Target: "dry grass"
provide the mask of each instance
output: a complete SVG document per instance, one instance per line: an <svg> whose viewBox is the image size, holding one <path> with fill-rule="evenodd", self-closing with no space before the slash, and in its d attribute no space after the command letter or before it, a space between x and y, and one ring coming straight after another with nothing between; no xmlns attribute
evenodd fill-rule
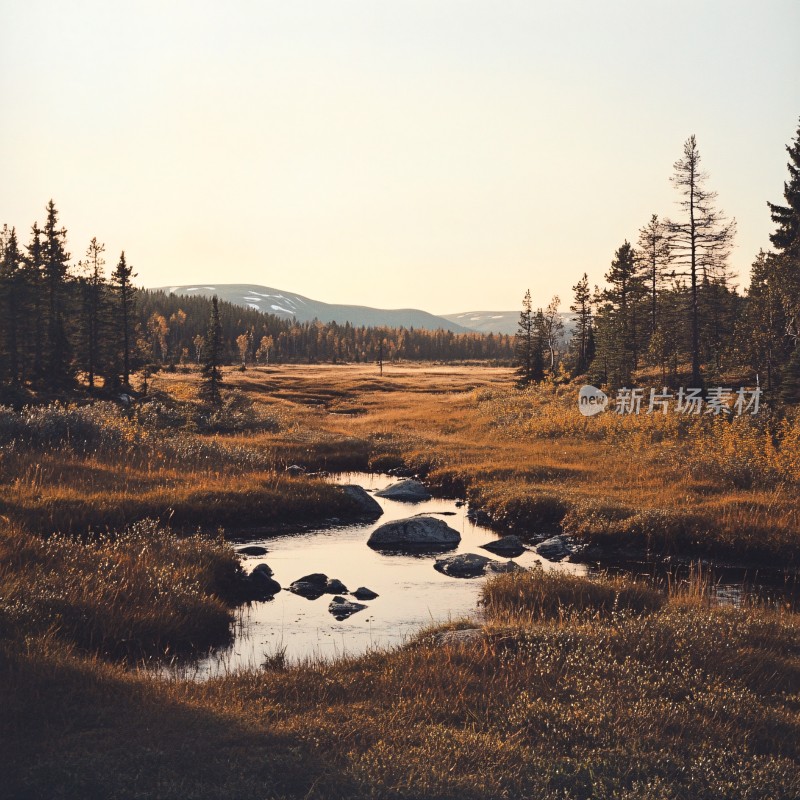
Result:
<svg viewBox="0 0 800 800"><path fill-rule="evenodd" d="M117 535L97 535L83 542L60 534L44 539L13 529L0 530L0 630L4 635L21 638L29 634L50 632L58 639L103 656L135 658L200 650L229 641L233 616L230 603L237 596L242 570L236 554L224 542L196 536L181 538L151 522L142 522Z"/></svg>
<svg viewBox="0 0 800 800"><path fill-rule="evenodd" d="M0 720L0 733L8 762L3 785L17 797L148 798L284 797L289 798L624 798L628 800L795 797L800 791L800 626L797 615L764 610L715 608L685 595L655 604L642 587L609 584L633 608L607 607L607 592L581 579L535 575L516 586L509 603L505 577L486 588L494 596L482 635L467 644L442 646L425 637L403 649L349 660L236 674L203 684L160 681L78 657L46 638L33 641L22 651L0 646L4 676L0 696L7 711ZM553 615L549 610L567 607L573 597L584 609Z"/></svg>

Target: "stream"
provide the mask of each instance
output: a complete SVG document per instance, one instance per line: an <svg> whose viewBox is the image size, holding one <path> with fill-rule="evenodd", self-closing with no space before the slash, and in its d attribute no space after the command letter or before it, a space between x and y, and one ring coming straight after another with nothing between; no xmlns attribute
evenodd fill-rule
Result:
<svg viewBox="0 0 800 800"><path fill-rule="evenodd" d="M501 537L497 532L473 523L467 516L468 507L450 498L411 503L376 497L385 512L378 520L368 523L332 525L310 530L304 529L266 538L248 537L247 544L266 547L266 556L241 556L244 569L249 572L259 563L266 562L283 589L269 601L249 603L237 610L232 644L212 651L198 659L167 667L169 673L202 680L246 668L258 668L276 657L290 664L366 653L370 650L402 645L426 626L479 615L479 591L487 577L452 578L433 569L434 560L441 554L390 554L373 550L366 543L373 530L385 522L421 514L436 516L461 533L461 544L443 555L471 552L506 561L479 547ZM316 572L341 580L351 592L363 585L380 595L364 604L368 607L339 622L329 613L330 593L312 601L285 589L298 578ZM750 595L763 595L762 586L753 586L740 571L713 570L716 601L738 605ZM330 478L338 483L359 485L371 494L399 480L386 474L344 473ZM524 568L536 566L583 575L593 570L588 565L565 562L550 562L530 550L513 560ZM663 570L642 564L629 566L624 572L655 575Z"/></svg>

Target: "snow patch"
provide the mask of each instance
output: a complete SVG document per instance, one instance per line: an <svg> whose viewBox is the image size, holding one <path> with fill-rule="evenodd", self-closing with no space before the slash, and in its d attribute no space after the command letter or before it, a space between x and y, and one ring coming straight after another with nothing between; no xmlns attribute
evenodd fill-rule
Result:
<svg viewBox="0 0 800 800"><path fill-rule="evenodd" d="M204 286L203 288L210 291L216 291L216 288L211 286Z"/></svg>
<svg viewBox="0 0 800 800"><path fill-rule="evenodd" d="M249 296L245 296L242 298L246 301L257 302L255 303L261 302L261 299L258 297Z"/></svg>
<svg viewBox="0 0 800 800"><path fill-rule="evenodd" d="M168 291L169 294L174 294L177 290L180 287L171 287Z"/></svg>
<svg viewBox="0 0 800 800"><path fill-rule="evenodd" d="M261 310L259 305L258 305L255 303L248 302L247 305L257 310Z"/></svg>
<svg viewBox="0 0 800 800"><path fill-rule="evenodd" d="M278 305L273 304L269 307L276 311L280 311L289 314L293 314L293 312L289 310Z"/></svg>

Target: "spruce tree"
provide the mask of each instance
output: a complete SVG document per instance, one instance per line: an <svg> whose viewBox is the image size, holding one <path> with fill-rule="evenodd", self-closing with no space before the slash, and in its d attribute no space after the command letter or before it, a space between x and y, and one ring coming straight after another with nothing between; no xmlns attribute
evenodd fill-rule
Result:
<svg viewBox="0 0 800 800"><path fill-rule="evenodd" d="M777 280L784 324L784 339L785 343L783 361L791 357L791 368L787 363L787 374L796 371L797 351L800 346L800 125L795 140L786 148L789 155L789 180L784 183L784 193L785 205L768 203L773 221L777 226L770 239L777 252L770 264L774 271Z"/></svg>
<svg viewBox="0 0 800 800"><path fill-rule="evenodd" d="M31 239L27 247L27 255L25 259L25 277L24 282L29 302L30 316L32 320L29 332L30 345L28 349L28 357L23 360L22 369L24 377L28 373L35 382L40 379L43 371L45 330L44 307L44 249L42 241L42 231L35 222L31 229Z"/></svg>
<svg viewBox="0 0 800 800"><path fill-rule="evenodd" d="M535 318L533 311L530 290L527 290L523 300L523 308L520 315L515 341L515 358L517 366L517 386L521 388L542 379L544 371L541 334L542 320L540 311Z"/></svg>
<svg viewBox="0 0 800 800"><path fill-rule="evenodd" d="M43 385L53 391L62 390L68 386L72 379L71 366L71 345L67 327L67 282L69 274L69 255L65 249L66 229L58 227L58 213L52 198L47 205L47 217L44 230L43 274L47 297L45 335Z"/></svg>
<svg viewBox="0 0 800 800"><path fill-rule="evenodd" d="M576 315L572 318L575 328L571 341L572 359L572 370L573 376L585 373L591 361L590 348L592 333L592 300L587 273L584 273L580 281L573 287L574 297L570 310Z"/></svg>
<svg viewBox="0 0 800 800"><path fill-rule="evenodd" d="M21 320L24 310L24 260L20 251L15 229L13 227L4 238L2 257L0 264L0 296L3 302L0 311L0 376L11 384L16 386L20 381L20 354Z"/></svg>
<svg viewBox="0 0 800 800"><path fill-rule="evenodd" d="M221 402L220 386L222 382L221 368L222 360L222 330L219 313L218 300L215 295L212 300L211 314L203 348L203 362L202 371L203 379L200 389L201 397L213 406L219 406Z"/></svg>
<svg viewBox="0 0 800 800"><path fill-rule="evenodd" d="M90 391L94 391L96 375L103 367L103 346L106 339L106 328L108 320L106 310L107 302L104 269L105 261L103 257L105 246L94 237L87 248L85 259L78 264L82 272L79 279L82 298L79 365L85 370Z"/></svg>
<svg viewBox="0 0 800 800"><path fill-rule="evenodd" d="M131 265L127 263L124 251L122 251L119 261L111 277L115 295L115 309L117 317L119 332L119 347L121 362L122 384L126 389L130 389L130 378L133 343L133 319L135 303L135 290L132 283L132 278L136 276Z"/></svg>
<svg viewBox="0 0 800 800"><path fill-rule="evenodd" d="M670 258L669 238L666 225L659 219L658 215L653 214L647 224L639 230L638 249L641 265L641 277L646 289L648 300L648 316L647 337L651 337L658 327L658 303L659 295L663 287L664 276L668 269Z"/></svg>

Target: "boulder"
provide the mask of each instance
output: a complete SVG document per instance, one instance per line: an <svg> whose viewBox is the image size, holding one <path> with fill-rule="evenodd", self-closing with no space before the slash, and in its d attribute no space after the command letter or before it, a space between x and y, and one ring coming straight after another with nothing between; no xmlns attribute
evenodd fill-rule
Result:
<svg viewBox="0 0 800 800"><path fill-rule="evenodd" d="M271 577L273 573L267 564L262 563L256 566L247 578L247 589L251 599L268 599L281 591L281 585Z"/></svg>
<svg viewBox="0 0 800 800"><path fill-rule="evenodd" d="M319 573L315 573L303 577L291 583L288 589L291 592L312 600L320 597L325 593L328 580L326 575Z"/></svg>
<svg viewBox="0 0 800 800"><path fill-rule="evenodd" d="M237 553L244 555L251 556L259 556L267 554L267 549L262 546L252 545L248 545L237 549Z"/></svg>
<svg viewBox="0 0 800 800"><path fill-rule="evenodd" d="M382 508L379 503L364 490L363 487L355 485L345 485L341 488L356 504L359 515L370 519L376 519L384 513Z"/></svg>
<svg viewBox="0 0 800 800"><path fill-rule="evenodd" d="M339 621L346 619L353 614L368 607L361 603L352 602L340 596L335 596L331 601L329 608L330 613Z"/></svg>
<svg viewBox="0 0 800 800"><path fill-rule="evenodd" d="M301 465L294 464L286 467L285 472L294 477L305 474L306 470Z"/></svg>
<svg viewBox="0 0 800 800"><path fill-rule="evenodd" d="M375 592L365 587L360 587L353 592L353 596L358 600L371 600L377 598L379 595Z"/></svg>
<svg viewBox="0 0 800 800"><path fill-rule="evenodd" d="M470 553L466 553L437 559L434 564L434 568L440 572L452 577L467 578L475 577L484 574L488 564L492 562L492 559L481 555Z"/></svg>
<svg viewBox="0 0 800 800"><path fill-rule="evenodd" d="M520 556L526 550L521 540L516 535L509 535L482 545L481 548L493 553L499 555L511 558Z"/></svg>
<svg viewBox="0 0 800 800"><path fill-rule="evenodd" d="M325 587L325 593L332 594L341 594L348 593L348 588L338 579L332 578L327 580Z"/></svg>
<svg viewBox="0 0 800 800"><path fill-rule="evenodd" d="M501 562L493 561L486 565L486 572L498 574L504 573L525 571L525 568L521 566L512 560L505 562Z"/></svg>
<svg viewBox="0 0 800 800"><path fill-rule="evenodd" d="M369 538L368 545L378 550L415 551L441 551L455 548L462 538L457 531L450 527L442 520L427 516L417 516L385 523L374 530Z"/></svg>
<svg viewBox="0 0 800 800"><path fill-rule="evenodd" d="M536 547L536 552L541 556L549 561L558 562L571 555L575 549L572 542L568 537L562 535L558 535L545 540Z"/></svg>
<svg viewBox="0 0 800 800"><path fill-rule="evenodd" d="M416 480L410 479L406 479L391 485L382 490L375 492L375 496L399 501L412 502L419 502L431 499L431 494L423 484Z"/></svg>

